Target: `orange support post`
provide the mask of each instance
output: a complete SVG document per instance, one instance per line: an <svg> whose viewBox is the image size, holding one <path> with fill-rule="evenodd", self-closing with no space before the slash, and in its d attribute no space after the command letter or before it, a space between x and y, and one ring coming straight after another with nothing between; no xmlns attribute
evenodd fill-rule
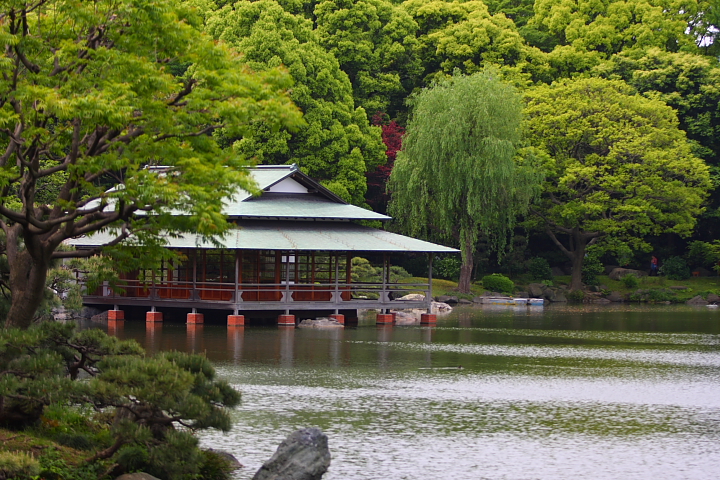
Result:
<svg viewBox="0 0 720 480"><path fill-rule="evenodd" d="M284 314L278 316L278 325L281 326L290 326L294 327L295 325L295 315Z"/></svg>
<svg viewBox="0 0 720 480"><path fill-rule="evenodd" d="M377 316L376 320L376 324L381 325L389 325L393 324L394 316L391 314L380 314L380 312Z"/></svg>

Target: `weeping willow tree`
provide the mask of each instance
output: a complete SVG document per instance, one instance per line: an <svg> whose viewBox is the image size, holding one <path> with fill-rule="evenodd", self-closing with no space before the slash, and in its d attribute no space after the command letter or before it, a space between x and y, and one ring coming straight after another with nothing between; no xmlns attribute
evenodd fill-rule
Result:
<svg viewBox="0 0 720 480"><path fill-rule="evenodd" d="M518 215L524 213L539 187L541 178L524 162L519 162L520 130L522 111L521 97L513 87L505 84L489 71L467 76L457 75L420 92L413 100L413 114L408 124L402 150L398 155L388 186L391 195L390 214L394 216L401 229L412 235L441 240L455 240L462 252L462 264L459 285L460 293L469 293L475 246L481 232L489 238L491 248L500 254L505 249L509 232L513 229Z"/></svg>

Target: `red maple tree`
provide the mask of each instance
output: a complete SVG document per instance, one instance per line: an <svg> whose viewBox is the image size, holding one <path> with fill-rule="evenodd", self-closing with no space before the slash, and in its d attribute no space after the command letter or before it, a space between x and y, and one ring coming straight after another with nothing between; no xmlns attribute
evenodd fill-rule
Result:
<svg viewBox="0 0 720 480"><path fill-rule="evenodd" d="M379 166L373 171L366 174L368 187L366 195L366 201L376 212L385 213L389 199L386 188L387 181L393 168L397 153L402 148L402 138L405 132L405 128L401 126L394 120L390 120L387 114L382 112L377 112L371 119L371 124L382 127L382 139L386 147L386 153L387 159L386 163Z"/></svg>

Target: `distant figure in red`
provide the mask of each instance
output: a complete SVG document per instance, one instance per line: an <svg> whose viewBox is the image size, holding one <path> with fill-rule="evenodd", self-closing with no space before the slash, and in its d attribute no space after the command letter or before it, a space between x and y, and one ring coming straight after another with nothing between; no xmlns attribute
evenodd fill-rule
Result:
<svg viewBox="0 0 720 480"><path fill-rule="evenodd" d="M650 275L653 276L657 276L658 272L658 260L656 256L652 256L651 260L650 271Z"/></svg>

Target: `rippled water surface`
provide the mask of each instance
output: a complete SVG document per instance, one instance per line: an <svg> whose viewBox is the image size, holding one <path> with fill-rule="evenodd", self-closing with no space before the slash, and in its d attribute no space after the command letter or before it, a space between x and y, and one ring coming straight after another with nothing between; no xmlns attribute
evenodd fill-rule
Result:
<svg viewBox="0 0 720 480"><path fill-rule="evenodd" d="M220 375L243 391L243 403L233 414L235 425L231 433L203 433L202 445L232 451L246 467L236 477L248 480L291 431L304 426L320 426L329 437L333 465L323 479L506 479L510 480L631 479L716 479L720 471L720 311L702 308L672 307L603 306L532 309L507 307L458 309L438 321L437 327L376 327L371 324L340 330L280 330L272 328L229 328L208 325L198 328L167 324L147 330L143 321L126 321L118 336L137 339L149 350L176 349L203 352L217 365Z"/></svg>

